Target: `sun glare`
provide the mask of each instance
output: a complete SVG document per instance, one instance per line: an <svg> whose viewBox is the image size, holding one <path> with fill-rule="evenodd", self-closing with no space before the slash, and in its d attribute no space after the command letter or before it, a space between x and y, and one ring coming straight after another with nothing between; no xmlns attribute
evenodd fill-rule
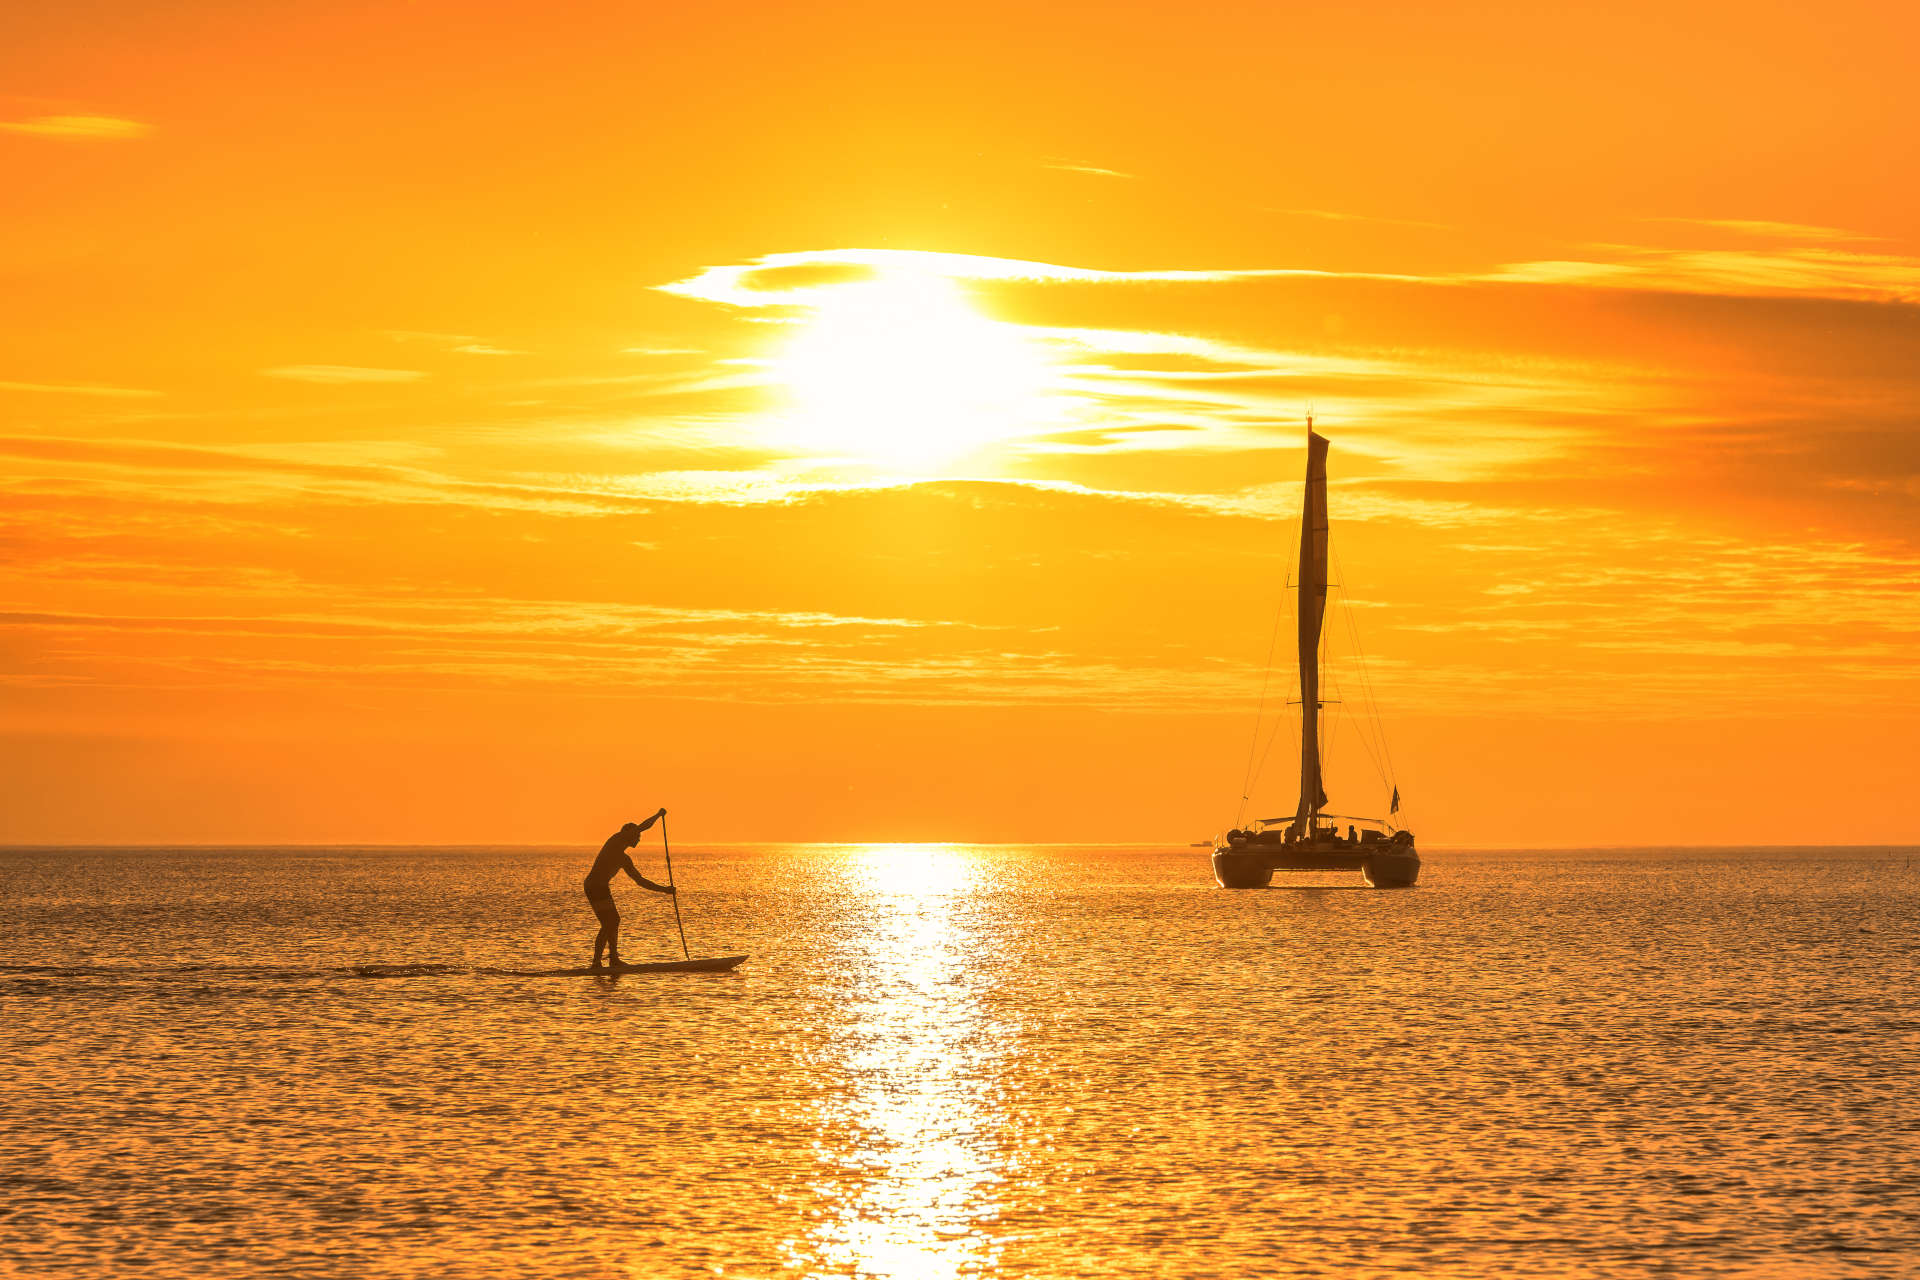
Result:
<svg viewBox="0 0 1920 1280"><path fill-rule="evenodd" d="M954 461L988 445L1032 430L1049 416L1052 369L1046 355L1014 325L992 319L974 308L955 282L931 273L888 271L874 279L810 291L811 318L774 359L773 367L790 400L777 428L783 442L807 452L877 466L928 466Z"/></svg>

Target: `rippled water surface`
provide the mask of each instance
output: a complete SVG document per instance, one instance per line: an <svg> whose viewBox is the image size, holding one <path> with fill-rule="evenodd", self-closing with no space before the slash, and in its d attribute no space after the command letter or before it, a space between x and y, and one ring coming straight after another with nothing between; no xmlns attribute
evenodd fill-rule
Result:
<svg viewBox="0 0 1920 1280"><path fill-rule="evenodd" d="M24 1274L1174 1276L1302 1275L1887 1275L1920 1273L1920 854L1914 851L1430 853L1417 890L1374 892L1337 877L1259 893L1216 890L1202 850L809 846L689 850L674 859L694 954L751 953L735 974L533 978L490 972L584 963L595 927L578 885L593 850L0 851L0 1267ZM629 887L619 893L629 960L678 956L670 904Z"/></svg>

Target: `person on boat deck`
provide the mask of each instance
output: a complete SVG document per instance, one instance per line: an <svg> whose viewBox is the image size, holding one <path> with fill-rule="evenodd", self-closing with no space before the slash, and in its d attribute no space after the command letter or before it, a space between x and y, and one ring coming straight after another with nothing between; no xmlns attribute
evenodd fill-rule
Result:
<svg viewBox="0 0 1920 1280"><path fill-rule="evenodd" d="M617 968L621 963L618 953L619 916L610 891L610 882L616 873L623 871L643 888L665 894L674 894L674 888L650 881L637 871L628 852L636 846L642 834L667 814L664 807L641 823L627 823L604 843L584 882L586 896L600 924L595 940L592 970L602 969L602 951L606 951L608 965Z"/></svg>

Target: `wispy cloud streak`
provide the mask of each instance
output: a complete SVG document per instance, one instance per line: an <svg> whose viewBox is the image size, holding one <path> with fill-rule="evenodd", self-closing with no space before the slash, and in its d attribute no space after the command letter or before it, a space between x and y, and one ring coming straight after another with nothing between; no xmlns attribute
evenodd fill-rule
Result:
<svg viewBox="0 0 1920 1280"><path fill-rule="evenodd" d="M1744 249L1670 249L1623 245L1602 247L1608 256L1511 264L1479 278L1490 281L1739 296L1817 297L1878 302L1920 303L1920 259L1896 255L1853 252L1828 247L1802 246Z"/></svg>
<svg viewBox="0 0 1920 1280"><path fill-rule="evenodd" d="M805 302L811 293L861 278L858 273L883 271L927 275L958 281L1039 283L1120 284L1224 283L1239 280L1302 278L1339 278L1419 282L1423 277L1382 273L1346 273L1288 268L1118 271L1076 267L1026 260L923 251L849 248L832 250L769 254L745 264L710 267L687 279L657 286L663 292L744 308L789 306ZM836 268L843 273L818 283L820 270Z"/></svg>
<svg viewBox="0 0 1920 1280"><path fill-rule="evenodd" d="M399 369L333 365L288 365L261 370L262 375L270 378L327 385L339 385L373 383L401 383L417 381L427 376L424 371Z"/></svg>
<svg viewBox="0 0 1920 1280"><path fill-rule="evenodd" d="M0 391L106 398L159 398L163 393L156 390L89 384L54 384L12 381L0 381Z"/></svg>
<svg viewBox="0 0 1920 1280"><path fill-rule="evenodd" d="M0 132L63 140L124 140L142 137L152 132L152 125L120 117L97 115L47 115L19 121L0 122Z"/></svg>
<svg viewBox="0 0 1920 1280"><path fill-rule="evenodd" d="M1043 163L1042 167L1052 170L1103 177L1125 179L1134 179L1138 175L1103 167L1059 161Z"/></svg>

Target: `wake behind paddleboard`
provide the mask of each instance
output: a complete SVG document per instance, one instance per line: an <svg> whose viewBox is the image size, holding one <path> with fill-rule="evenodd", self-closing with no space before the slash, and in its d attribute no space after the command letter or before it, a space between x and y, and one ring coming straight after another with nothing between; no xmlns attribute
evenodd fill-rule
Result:
<svg viewBox="0 0 1920 1280"><path fill-rule="evenodd" d="M553 977L617 974L730 971L748 959L746 954L668 962L622 964L612 969L580 967L542 970L522 970L490 967L470 968L440 964L367 964L351 966L346 972L357 978L455 977L466 976Z"/></svg>

